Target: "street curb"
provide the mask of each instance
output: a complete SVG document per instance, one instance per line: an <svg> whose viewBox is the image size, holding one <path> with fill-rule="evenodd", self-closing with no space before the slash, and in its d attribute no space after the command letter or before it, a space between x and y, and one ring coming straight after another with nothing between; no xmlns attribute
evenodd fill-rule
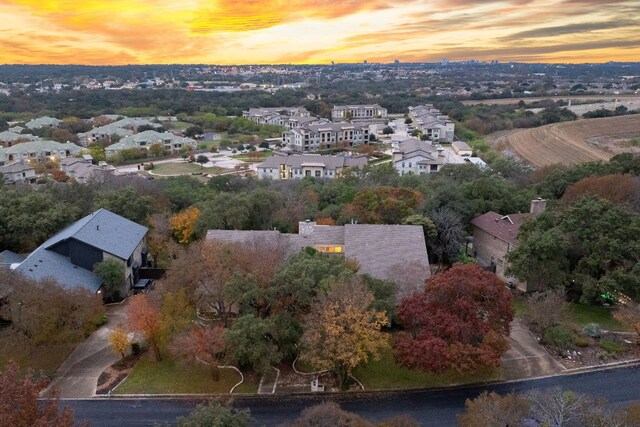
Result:
<svg viewBox="0 0 640 427"><path fill-rule="evenodd" d="M539 380L556 377L579 375L585 373L609 370L640 365L640 360L633 360L583 369L572 371L566 371L558 374L501 381L492 381L464 384L454 384L444 387L428 387L401 389L391 389L341 392L341 391L318 393L309 392L303 393L285 393L262 395L256 393L222 394L124 394L116 396L98 396L91 398L62 398L58 400L81 401L118 400L164 399L225 398L229 399L238 398L264 399L293 398L327 399L339 397L353 397L369 395L373 397L405 392L410 393L429 391L446 391L452 389L461 389L503 384L510 384L527 381Z"/></svg>

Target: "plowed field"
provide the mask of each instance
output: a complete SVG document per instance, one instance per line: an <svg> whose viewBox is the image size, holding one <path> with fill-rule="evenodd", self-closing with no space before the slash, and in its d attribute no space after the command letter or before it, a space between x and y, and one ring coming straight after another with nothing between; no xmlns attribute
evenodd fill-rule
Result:
<svg viewBox="0 0 640 427"><path fill-rule="evenodd" d="M640 115L629 115L616 117L582 120L553 124L514 132L504 137L505 146L518 156L536 168L558 163L568 165L599 160L607 160L616 153L623 151L635 151L631 149L625 150L620 149L625 141L640 135Z"/></svg>

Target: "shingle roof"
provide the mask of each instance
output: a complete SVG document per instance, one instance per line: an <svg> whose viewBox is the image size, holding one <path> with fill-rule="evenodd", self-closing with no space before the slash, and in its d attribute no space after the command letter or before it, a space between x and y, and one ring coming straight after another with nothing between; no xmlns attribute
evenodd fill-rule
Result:
<svg viewBox="0 0 640 427"><path fill-rule="evenodd" d="M46 241L42 246L49 248L60 242L69 238L75 239L125 260L129 258L147 232L147 228L105 209L99 210L83 218L72 224Z"/></svg>
<svg viewBox="0 0 640 427"><path fill-rule="evenodd" d="M30 134L23 134L11 131L0 132L0 141L11 142L18 140L36 140L41 138Z"/></svg>
<svg viewBox="0 0 640 427"><path fill-rule="evenodd" d="M0 252L0 265L9 265L17 263L20 263L26 259L26 257L8 250L3 250L5 251Z"/></svg>
<svg viewBox="0 0 640 427"><path fill-rule="evenodd" d="M6 174L13 173L17 173L29 170L33 170L34 168L27 164L21 162L17 162L15 163L9 164L1 166L0 167L0 173Z"/></svg>
<svg viewBox="0 0 640 427"><path fill-rule="evenodd" d="M15 271L31 279L38 280L49 278L54 279L58 284L64 288L75 288L79 287L84 288L92 292L97 292L102 283L101 279L90 271L72 264L68 258L53 251L48 250L41 246L16 268Z"/></svg>
<svg viewBox="0 0 640 427"><path fill-rule="evenodd" d="M421 226L407 225L376 225L348 224L344 226L333 226L313 225L313 231L307 234L282 234L276 231L209 230L205 239L239 243L252 243L256 241L261 241L275 245L285 244L288 248L289 255L293 255L305 247L312 247L328 245L341 245L345 256L356 260L360 266L359 273L366 273L374 277L387 280L393 280L393 267L407 263L416 263L422 266L425 280L430 274L428 258L424 234Z"/></svg>
<svg viewBox="0 0 640 427"><path fill-rule="evenodd" d="M479 216L472 220L472 225L504 241L514 245L517 244L517 237L521 224L531 215L528 213L502 215L492 211L491 211Z"/></svg>
<svg viewBox="0 0 640 427"><path fill-rule="evenodd" d="M48 249L67 239L75 239L125 260L130 257L149 229L105 209L101 209L82 218L53 236L36 249L32 254L17 267L16 271L30 278L38 280L50 277L54 279L62 286L67 288L80 287L96 292L103 281L90 271L74 265L69 258Z"/></svg>
<svg viewBox="0 0 640 427"><path fill-rule="evenodd" d="M345 232L345 256L357 260L360 265L360 272L379 278L393 281L393 267L407 263L417 263L422 265L425 279L430 276L430 271L425 239L422 227L415 225L380 225L348 224L344 226Z"/></svg>

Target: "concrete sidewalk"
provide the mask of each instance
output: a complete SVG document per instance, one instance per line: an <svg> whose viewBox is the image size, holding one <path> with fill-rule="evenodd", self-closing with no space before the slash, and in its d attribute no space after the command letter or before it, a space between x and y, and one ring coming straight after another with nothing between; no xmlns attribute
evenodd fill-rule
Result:
<svg viewBox="0 0 640 427"><path fill-rule="evenodd" d="M124 313L125 303L106 307L108 322L99 328L74 350L58 369L50 386L43 393L44 397L53 388L57 389L61 398L87 398L95 396L98 378L105 369L120 359L119 355L113 353L109 347L108 338L110 333L116 326L124 321Z"/></svg>
<svg viewBox="0 0 640 427"><path fill-rule="evenodd" d="M566 370L561 364L549 355L542 345L540 345L533 334L520 319L515 319L511 325L511 333L509 337L509 343L511 347L501 358L501 362L502 380L509 380L522 379L552 375L560 373Z"/></svg>

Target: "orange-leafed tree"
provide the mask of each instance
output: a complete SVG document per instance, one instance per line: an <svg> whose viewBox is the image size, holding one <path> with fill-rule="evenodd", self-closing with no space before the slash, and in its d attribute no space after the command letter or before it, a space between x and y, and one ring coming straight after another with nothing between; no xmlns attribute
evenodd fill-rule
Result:
<svg viewBox="0 0 640 427"><path fill-rule="evenodd" d="M18 365L11 361L0 374L0 425L5 426L20 427L43 426L70 427L74 425L73 410L67 406L59 412L57 393L49 394L50 399L42 402L37 401L39 394L48 382L45 377L35 377L30 371L25 375L20 373Z"/></svg>
<svg viewBox="0 0 640 427"><path fill-rule="evenodd" d="M129 336L127 332L122 325L118 325L113 331L111 331L108 337L110 347L114 353L117 353L121 355L122 359L124 359L126 350L130 344Z"/></svg>
<svg viewBox="0 0 640 427"><path fill-rule="evenodd" d="M399 188L380 186L361 190L355 196L352 202L344 207L341 216L345 219L357 219L360 223L379 224L398 224L415 210L423 201L423 195L418 191L406 188Z"/></svg>
<svg viewBox="0 0 640 427"><path fill-rule="evenodd" d="M154 359L159 362L161 359L159 344L160 335L162 330L162 324L159 306L151 298L148 294L140 294L131 297L126 311L126 316L128 324L128 328L132 331L142 333L145 339L153 352Z"/></svg>
<svg viewBox="0 0 640 427"><path fill-rule="evenodd" d="M389 323L386 313L369 308L374 299L372 294L360 279L351 277L335 280L328 294L321 296L312 304L310 312L305 319L305 329L301 340L302 346L301 359L309 362L314 366L321 369L331 369L337 377L341 387L345 387L354 368L372 359L376 359L382 349L388 346L388 341L380 329Z"/></svg>
<svg viewBox="0 0 640 427"><path fill-rule="evenodd" d="M431 371L441 371L447 369L455 369L462 372L473 370L481 366L498 367L500 362L500 357L508 348L507 338L513 316L511 295L501 280L493 273L488 272L474 264L455 264L452 268L428 280L423 291L403 300L398 311L399 318L406 331L398 336L395 341L396 357L398 362L408 367Z"/></svg>
<svg viewBox="0 0 640 427"><path fill-rule="evenodd" d="M594 176L583 179L569 186L562 197L561 201L567 205L586 195L596 196L610 201L616 204L627 204L633 201L634 195L637 195L640 190L640 181L637 177L626 174L612 174L614 175Z"/></svg>
<svg viewBox="0 0 640 427"><path fill-rule="evenodd" d="M190 207L190 208L172 215L170 219L170 225L174 236L180 244L189 244L196 236L196 225L200 216L200 210L195 207Z"/></svg>
<svg viewBox="0 0 640 427"><path fill-rule="evenodd" d="M153 259L153 266L157 268L157 262L160 255L168 249L170 238L171 240L172 229L168 219L164 214L154 214L146 218L150 229L147 235L147 248L149 253Z"/></svg>
<svg viewBox="0 0 640 427"><path fill-rule="evenodd" d="M206 363L210 368L211 374L214 381L218 381L220 378L219 364L224 351L223 328L219 326L217 327L200 326L198 325L177 336L169 346L169 349L172 354L182 357L187 361L193 363Z"/></svg>

